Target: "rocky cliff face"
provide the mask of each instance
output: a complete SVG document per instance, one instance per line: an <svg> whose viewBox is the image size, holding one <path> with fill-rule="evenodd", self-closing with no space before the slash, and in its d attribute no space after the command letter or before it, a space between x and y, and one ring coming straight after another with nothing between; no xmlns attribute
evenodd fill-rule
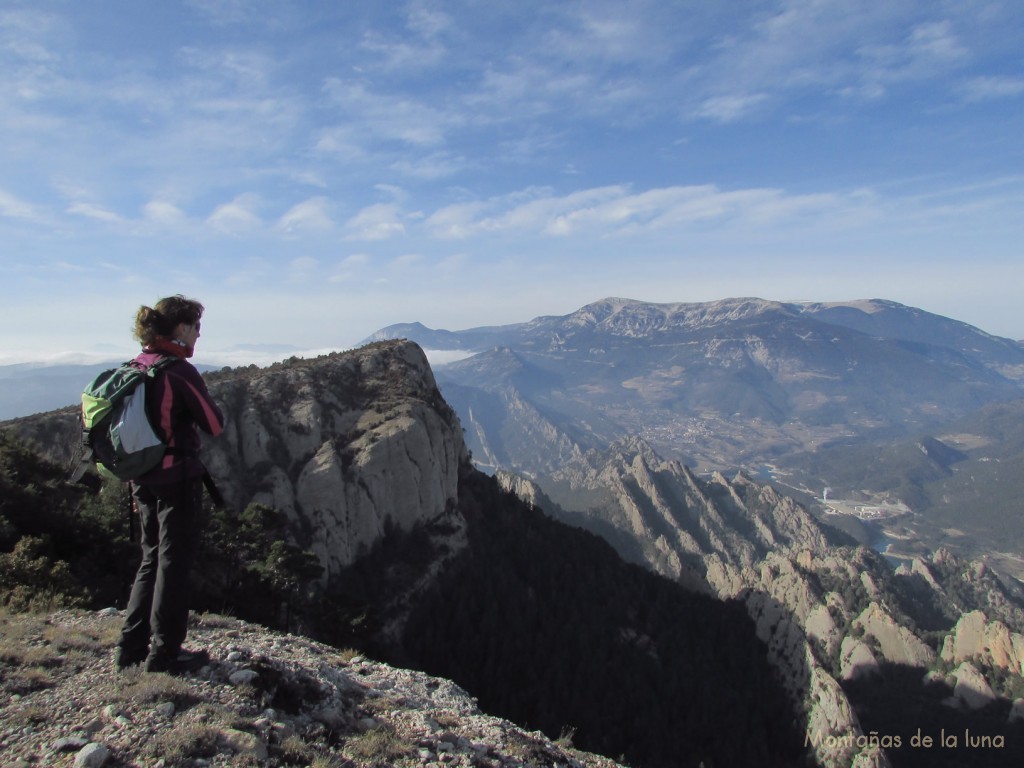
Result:
<svg viewBox="0 0 1024 768"><path fill-rule="evenodd" d="M937 681L949 687L949 705L977 709L999 698L985 678L995 668L1019 674L1024 640L1001 621L987 622L982 613L968 613L953 627L965 604L985 606L1014 627L1019 624L1019 601L981 564L964 563L942 550L930 562L918 561L896 570L869 549L833 545L821 525L801 505L740 473L730 480L719 472L702 479L676 461L665 461L640 439L623 440L601 457L596 453L534 483L506 473L500 477L507 488L558 516L599 533L615 545L620 553L692 588L743 601L806 726L807 738L823 765L886 765L885 750L857 746L865 732L841 682L881 676L885 665L919 669L921 684ZM938 668L937 650L909 615L913 612L951 630L942 647L942 658L953 672L925 674Z"/></svg>
<svg viewBox="0 0 1024 768"><path fill-rule="evenodd" d="M997 668L1017 674L1024 675L1024 635L1012 631L1001 621L988 621L984 613L980 611L972 611L961 616L954 629L944 640L941 655L943 660L952 665L957 665L968 660L976 661L987 668Z"/></svg>
<svg viewBox="0 0 1024 768"><path fill-rule="evenodd" d="M812 630L830 647L841 643L844 617L813 583L805 567L829 554L827 538L812 517L791 499L740 474L731 481L719 472L706 482L678 462L662 460L645 442L635 438L622 441L604 457L594 454L550 478L551 495L567 506L582 496L592 499L593 505L570 516L560 505L552 512L598 532L618 546L621 553L686 586L722 597L742 599L794 704L806 723L808 743L814 744L817 757L824 765L888 765L884 755L874 748L858 749L852 745L863 734L854 710L807 635ZM536 504L553 503L542 487L505 473L499 477L507 488ZM847 734L851 739L820 739L821 734Z"/></svg>
<svg viewBox="0 0 1024 768"><path fill-rule="evenodd" d="M212 378L210 391L226 411L228 427L218 440L207 440L203 457L229 502L239 508L254 502L276 507L289 517L296 540L319 557L327 579L355 561L390 529L408 530L418 524L451 517L458 493L458 470L468 459L458 419L441 397L422 349L409 342L390 342L304 363L300 361L258 372L249 379L236 375Z"/></svg>
<svg viewBox="0 0 1024 768"><path fill-rule="evenodd" d="M254 502L274 507L287 515L294 542L316 554L322 564L325 581L350 564L391 529L410 530L414 525L444 519L457 529L461 521L452 513L458 494L458 471L469 460L458 418L441 396L424 353L415 343L394 340L311 360L294 360L265 369L234 369L206 375L209 390L226 414L226 431L216 439L204 437L202 457L230 506L240 510ZM79 433L76 408L11 422L17 432L40 447L49 458L69 464Z"/></svg>

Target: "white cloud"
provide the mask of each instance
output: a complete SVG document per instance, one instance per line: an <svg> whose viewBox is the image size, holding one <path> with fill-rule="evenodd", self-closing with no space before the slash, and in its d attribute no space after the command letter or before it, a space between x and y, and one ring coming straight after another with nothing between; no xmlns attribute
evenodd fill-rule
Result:
<svg viewBox="0 0 1024 768"><path fill-rule="evenodd" d="M43 217L41 213L36 207L1 189L0 190L0 216L16 219L22 219L30 221L41 221Z"/></svg>
<svg viewBox="0 0 1024 768"><path fill-rule="evenodd" d="M329 212L329 201L327 197L317 196L302 202L294 206L281 217L277 223L277 228L287 233L295 233L303 231L325 231L333 228L333 221Z"/></svg>
<svg viewBox="0 0 1024 768"><path fill-rule="evenodd" d="M89 218L110 223L118 223L123 221L122 217L111 211L91 203L79 202L69 206L67 210L70 213L83 216Z"/></svg>
<svg viewBox="0 0 1024 768"><path fill-rule="evenodd" d="M941 85L949 73L970 63L972 52L967 41L957 32L975 21L966 9L960 18L945 18L939 13L959 13L955 8L907 3L836 3L817 0L781 0L752 15L739 16L725 28L729 30L692 67L681 70L677 84L683 94L682 107L684 114L726 123L764 114L764 106L772 103L774 110L790 109L795 100L812 93L825 98L832 94L874 101L888 94L894 84L934 82Z"/></svg>
<svg viewBox="0 0 1024 768"><path fill-rule="evenodd" d="M161 200L152 200L143 205L143 215L146 220L161 226L168 227L178 227L187 222L187 217L181 209L169 202Z"/></svg>
<svg viewBox="0 0 1024 768"><path fill-rule="evenodd" d="M863 194L788 194L781 190L759 188L724 191L712 185L664 187L634 193L626 186L618 185L580 190L561 196L545 195L525 200L516 195L481 203L458 204L442 208L427 219L427 230L441 238L462 238L494 232L511 232L530 235L602 237L616 235L636 235L645 231L688 226L704 222L717 222L724 226L740 223L760 227L813 218L823 218L835 224L853 212L863 213L874 206Z"/></svg>
<svg viewBox="0 0 1024 768"><path fill-rule="evenodd" d="M339 127L342 134L355 135L360 143L378 143L383 140L392 140L415 146L435 146L443 142L449 122L460 120L456 114L449 115L407 94L390 94L373 92L363 83L332 77L325 82L324 90L330 102L335 106L338 118L342 121ZM319 144L324 145L324 138Z"/></svg>
<svg viewBox="0 0 1024 768"><path fill-rule="evenodd" d="M389 266L394 271L401 271L406 270L421 262L423 258L422 254L414 253L407 253L399 256L393 259Z"/></svg>
<svg viewBox="0 0 1024 768"><path fill-rule="evenodd" d="M427 228L437 237L458 239L470 236L477 230L476 223L478 213L486 210L486 206L481 200L472 202L452 204L437 211L426 219Z"/></svg>
<svg viewBox="0 0 1024 768"><path fill-rule="evenodd" d="M382 240L404 233L405 228L400 218L398 205L381 203L366 207L348 221L345 226L350 233L346 239L353 240Z"/></svg>
<svg viewBox="0 0 1024 768"><path fill-rule="evenodd" d="M998 76L984 76L969 79L960 87L960 91L967 102L976 102L1019 97L1024 94L1024 77Z"/></svg>
<svg viewBox="0 0 1024 768"><path fill-rule="evenodd" d="M447 152L435 152L425 156L410 157L395 161L390 167L394 170L407 176L427 180L433 180L453 175L463 170L466 165L466 159Z"/></svg>
<svg viewBox="0 0 1024 768"><path fill-rule="evenodd" d="M238 24L262 16L265 12L255 0L186 0L186 4L208 20L218 25L228 26Z"/></svg>
<svg viewBox="0 0 1024 768"><path fill-rule="evenodd" d="M365 253L356 253L348 256L342 261L342 265L347 267L367 265L371 260L370 255Z"/></svg>
<svg viewBox="0 0 1024 768"><path fill-rule="evenodd" d="M292 259L288 264L287 280L292 283L304 283L316 277L320 263L318 259L308 256Z"/></svg>
<svg viewBox="0 0 1024 768"><path fill-rule="evenodd" d="M374 33L367 33L360 44L360 48L373 56L375 66L387 71L400 71L407 70L412 72L431 67L442 61L447 52L444 46L435 42L427 43L414 43L389 39Z"/></svg>
<svg viewBox="0 0 1024 768"><path fill-rule="evenodd" d="M257 203L255 196L250 194L244 194L237 197L232 201L216 208L206 221L209 226L215 230L227 234L244 234L261 228L264 222L251 210Z"/></svg>
<svg viewBox="0 0 1024 768"><path fill-rule="evenodd" d="M453 20L451 16L422 1L417 1L409 4L407 8L406 24L408 28L425 38L430 39L435 38L453 27Z"/></svg>
<svg viewBox="0 0 1024 768"><path fill-rule="evenodd" d="M720 122L727 123L749 116L759 105L766 101L767 97L764 93L752 94L737 93L712 97L704 101L697 110L697 116L710 118Z"/></svg>
<svg viewBox="0 0 1024 768"><path fill-rule="evenodd" d="M969 54L953 32L951 22L947 20L924 22L913 28L907 38L907 58L919 66L926 67L962 60Z"/></svg>
<svg viewBox="0 0 1024 768"><path fill-rule="evenodd" d="M468 254L463 252L457 252L449 255L441 259L438 263L438 268L443 272L455 272L461 270L472 262Z"/></svg>

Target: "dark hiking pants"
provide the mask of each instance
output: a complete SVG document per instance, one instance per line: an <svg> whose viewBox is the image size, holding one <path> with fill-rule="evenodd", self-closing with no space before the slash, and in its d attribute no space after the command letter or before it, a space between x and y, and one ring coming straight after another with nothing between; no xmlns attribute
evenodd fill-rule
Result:
<svg viewBox="0 0 1024 768"><path fill-rule="evenodd" d="M180 650L186 636L189 611L189 576L198 545L201 526L203 484L200 478L157 485L132 484L140 518L142 558L130 596L120 642L121 655L139 661L145 660L148 651L152 657L174 658Z"/></svg>

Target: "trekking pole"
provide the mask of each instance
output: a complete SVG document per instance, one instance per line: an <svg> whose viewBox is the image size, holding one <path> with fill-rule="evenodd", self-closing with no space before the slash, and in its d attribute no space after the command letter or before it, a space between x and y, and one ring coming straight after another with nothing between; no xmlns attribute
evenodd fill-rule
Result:
<svg viewBox="0 0 1024 768"><path fill-rule="evenodd" d="M202 479L208 493L215 508L219 509L223 509L225 505L223 497L212 476L209 471L205 471Z"/></svg>
<svg viewBox="0 0 1024 768"><path fill-rule="evenodd" d="M131 482L127 482L125 486L127 490L127 504L128 520L129 540L132 544L138 540L136 536L137 528L136 522L137 512L133 490L133 486Z"/></svg>

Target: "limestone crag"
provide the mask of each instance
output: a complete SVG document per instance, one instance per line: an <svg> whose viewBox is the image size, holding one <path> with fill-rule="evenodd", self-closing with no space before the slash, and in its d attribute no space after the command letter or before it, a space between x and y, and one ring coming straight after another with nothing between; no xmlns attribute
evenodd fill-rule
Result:
<svg viewBox="0 0 1024 768"><path fill-rule="evenodd" d="M941 653L942 659L949 664L956 665L969 660L980 664L986 668L997 668L1024 676L1024 636L1010 631L1008 627L1000 621L988 621L984 613L976 610L962 615L953 630L944 640Z"/></svg>
<svg viewBox="0 0 1024 768"><path fill-rule="evenodd" d="M443 519L458 524L451 512L457 500L459 467L468 459L458 419L441 397L422 349L410 342L388 342L308 362L300 361L260 371L250 376L230 375L210 380L210 392L226 411L227 427L221 438L206 441L204 459L229 502L238 509L255 502L272 506L288 515L296 541L319 557L326 580L351 563L383 536L388 527L407 530L417 524Z"/></svg>
<svg viewBox="0 0 1024 768"><path fill-rule="evenodd" d="M877 658L867 644L862 641L848 635L843 638L841 646L841 677L845 680L850 680L879 673L879 664Z"/></svg>
<svg viewBox="0 0 1024 768"><path fill-rule="evenodd" d="M863 734L857 716L829 668L840 653L846 626L852 618L841 595L821 589L814 574L819 569L842 569L848 579L860 580L863 568L834 554L824 533L808 511L791 499L739 472L731 481L719 472L703 480L679 462L662 460L642 439L624 438L604 457L592 454L555 475L551 484L540 484L558 503L563 487L596 502L588 510L576 510L575 522L581 518L618 547L621 553L687 586L725 598L741 598L795 707L806 722L808 739L822 765L888 765L885 753L851 745ZM543 504L544 494L531 491L531 502ZM849 739L821 739L821 734L845 734ZM508 480L505 485L523 494L522 484ZM567 515L556 503L551 514ZM863 662L863 651L858 651L853 662Z"/></svg>
<svg viewBox="0 0 1024 768"><path fill-rule="evenodd" d="M644 549L646 561L664 575L677 579L694 571L720 595L729 596L756 580L755 567L769 552L802 549L821 551L827 546L824 535L805 510L770 487L754 483L741 473L731 481L716 472L710 482L700 481L689 468L679 462L663 460L639 437L621 440L606 457L592 455L553 476L553 481L571 487L576 492L601 489L607 501L595 514L629 536Z"/></svg>
<svg viewBox="0 0 1024 768"><path fill-rule="evenodd" d="M417 344L394 340L309 360L295 359L266 368L229 369L206 375L209 391L226 415L225 432L217 438L204 437L202 457L229 505L240 511L253 502L271 506L286 514L293 541L318 556L326 581L381 538L387 528L408 529L419 523L442 521L458 532L462 521L453 512L457 498L459 468L469 461L459 421L440 393L426 357ZM60 464L70 464L80 433L77 408L69 408L12 422L15 432L36 444L44 455ZM460 545L457 533L448 536L448 547Z"/></svg>
<svg viewBox="0 0 1024 768"><path fill-rule="evenodd" d="M927 668L935 661L935 652L917 637L913 632L901 625L878 603L872 602L853 622L854 627L873 640L881 657L889 662Z"/></svg>
<svg viewBox="0 0 1024 768"><path fill-rule="evenodd" d="M975 710L984 708L996 700L996 695L982 673L970 662L965 661L959 664L952 674L954 685L954 695L951 703Z"/></svg>

